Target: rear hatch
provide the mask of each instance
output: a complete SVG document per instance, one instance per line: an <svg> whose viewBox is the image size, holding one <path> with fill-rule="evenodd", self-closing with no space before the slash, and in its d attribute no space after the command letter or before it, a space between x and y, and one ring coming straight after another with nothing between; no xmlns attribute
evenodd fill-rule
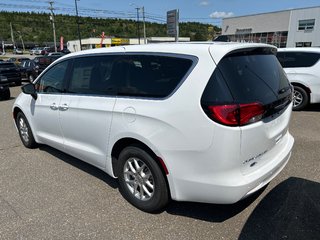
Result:
<svg viewBox="0 0 320 240"><path fill-rule="evenodd" d="M243 174L248 174L271 161L277 159L281 155L285 145L289 140L288 126L291 114L292 88L284 72L275 55L276 49L272 47L256 47L234 50L226 55L219 61L215 70L203 94L201 101L202 106L207 115L213 120L218 123L233 128L239 128L241 133L241 143L239 161L239 165Z"/></svg>
<svg viewBox="0 0 320 240"><path fill-rule="evenodd" d="M18 67L13 63L0 63L0 82L5 82L16 81L20 76L20 71Z"/></svg>

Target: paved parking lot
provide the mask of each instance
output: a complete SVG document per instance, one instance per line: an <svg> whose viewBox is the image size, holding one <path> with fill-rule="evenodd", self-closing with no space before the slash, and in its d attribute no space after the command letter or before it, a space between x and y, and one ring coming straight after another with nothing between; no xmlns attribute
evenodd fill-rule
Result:
<svg viewBox="0 0 320 240"><path fill-rule="evenodd" d="M124 200L118 190L117 181L109 177L101 171L89 165L46 146L33 150L24 148L13 126L11 108L14 101L20 91L20 87L12 87L11 91L12 97L10 101L0 101L0 239L243 239L319 239L320 231L320 105L312 106L305 111L292 113L291 132L295 138L295 144L291 160L281 174L268 185L264 191L250 198L233 205L220 205L172 202L164 212L157 214L147 214L136 209Z"/></svg>

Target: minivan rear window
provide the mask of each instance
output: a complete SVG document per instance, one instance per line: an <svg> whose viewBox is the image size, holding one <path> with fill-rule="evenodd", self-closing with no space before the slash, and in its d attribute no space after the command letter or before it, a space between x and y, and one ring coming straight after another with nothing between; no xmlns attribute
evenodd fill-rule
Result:
<svg viewBox="0 0 320 240"><path fill-rule="evenodd" d="M264 51L262 47L257 49L243 50L232 53L226 56L219 62L210 79L203 93L201 100L201 105L205 113L213 120L221 124L229 126L242 126L253 123L279 112L286 108L290 104L292 97L292 88L280 64L272 51Z"/></svg>
<svg viewBox="0 0 320 240"><path fill-rule="evenodd" d="M243 52L239 54L230 54L224 57L219 63L207 85L202 96L201 102L205 105L229 104L233 103L238 104L243 104L257 102L266 105L273 103L281 99L288 98L291 94L291 86L283 70L276 57L273 53L264 53L260 51L255 54L254 52Z"/></svg>
<svg viewBox="0 0 320 240"><path fill-rule="evenodd" d="M233 97L234 101L239 103L260 102L263 104L268 104L280 99L285 92L284 90L290 90L290 84L281 66L274 54L251 54L249 55L231 55L223 58L218 65L218 69L221 73L229 88Z"/></svg>
<svg viewBox="0 0 320 240"><path fill-rule="evenodd" d="M320 55L319 53L305 52L277 52L277 57L283 68L289 68L309 67L310 67L314 65L319 61Z"/></svg>

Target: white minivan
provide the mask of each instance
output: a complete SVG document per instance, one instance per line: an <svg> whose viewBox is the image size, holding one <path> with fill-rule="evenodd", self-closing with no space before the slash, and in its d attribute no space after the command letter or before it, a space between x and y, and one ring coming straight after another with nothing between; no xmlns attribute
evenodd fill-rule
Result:
<svg viewBox="0 0 320 240"><path fill-rule="evenodd" d="M316 103L320 103L320 48L303 47L301 48L282 48L278 49L277 57L285 71L289 80L294 87L293 110L301 110L310 104Z"/></svg>
<svg viewBox="0 0 320 240"><path fill-rule="evenodd" d="M129 202L143 211L152 212L161 210L170 200L228 204L237 202L266 185L284 168L290 157L294 141L288 130L292 109L292 88L276 57L276 48L263 44L219 43L177 43L116 47L82 51L64 56L53 63L32 83L22 87L22 92L16 100L13 107L13 115L22 143L29 148L34 148L38 144L46 144L100 168L112 177L118 178L120 191Z"/></svg>

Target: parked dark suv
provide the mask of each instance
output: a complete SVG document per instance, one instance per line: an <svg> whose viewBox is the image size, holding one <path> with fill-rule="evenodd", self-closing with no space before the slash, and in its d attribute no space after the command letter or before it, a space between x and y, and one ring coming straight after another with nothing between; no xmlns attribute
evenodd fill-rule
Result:
<svg viewBox="0 0 320 240"><path fill-rule="evenodd" d="M14 83L18 86L21 85L21 77L20 70L14 63L10 62L0 62L0 84L9 84Z"/></svg>
<svg viewBox="0 0 320 240"><path fill-rule="evenodd" d="M24 79L26 79L31 82L35 79L37 75L36 70L36 65L34 61L32 60L24 60L26 61L22 61L19 66L20 68L21 73L21 77Z"/></svg>
<svg viewBox="0 0 320 240"><path fill-rule="evenodd" d="M34 58L35 67L35 71L36 75L37 76L53 62L61 56L41 56L43 57L38 57Z"/></svg>

